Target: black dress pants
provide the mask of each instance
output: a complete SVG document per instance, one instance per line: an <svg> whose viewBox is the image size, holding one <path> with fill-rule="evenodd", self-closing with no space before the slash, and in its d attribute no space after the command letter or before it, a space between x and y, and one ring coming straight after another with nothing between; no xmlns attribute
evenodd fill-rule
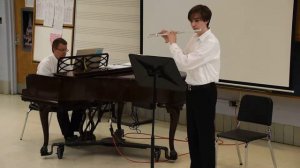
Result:
<svg viewBox="0 0 300 168"><path fill-rule="evenodd" d="M214 123L215 117L215 112L217 97L217 91L215 83L210 83L205 85L200 85L188 87L187 92L186 106L187 112L187 128L188 140L190 155L191 163L190 168L215 168L215 127Z"/></svg>
<svg viewBox="0 0 300 168"><path fill-rule="evenodd" d="M83 109L73 110L72 112L71 121L70 121L68 113L68 110L61 108L59 108L57 112L57 117L58 121L61 131L64 136L64 138L70 137L74 136L74 131L78 131L81 123L84 110Z"/></svg>

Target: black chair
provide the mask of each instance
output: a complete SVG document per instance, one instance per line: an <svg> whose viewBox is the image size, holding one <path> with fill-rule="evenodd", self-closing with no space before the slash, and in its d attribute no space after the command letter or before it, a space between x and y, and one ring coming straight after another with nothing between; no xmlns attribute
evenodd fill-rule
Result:
<svg viewBox="0 0 300 168"><path fill-rule="evenodd" d="M22 140L24 133L26 127L29 114L32 110L39 111L39 107L38 104L34 103L35 102L30 102L29 107L29 111L26 113L25 120L22 131L20 136L20 140ZM52 114L53 113L50 113L49 120L49 125L50 125Z"/></svg>
<svg viewBox="0 0 300 168"><path fill-rule="evenodd" d="M236 147L239 159L240 165L243 165L240 153L239 146L236 142L245 142L245 167L247 167L248 161L248 143L252 142L252 141L261 139L265 138L267 139L272 158L274 168L277 168L276 160L275 159L273 149L271 145L271 127L272 121L273 103L271 98L264 97L251 95L244 95L241 100L237 119L238 121L237 128L230 131L219 133L217 135L216 143L218 143L219 138L224 138L228 139L235 140ZM241 122L246 122L265 126L266 130L264 133L256 131L253 131L242 129L240 127Z"/></svg>

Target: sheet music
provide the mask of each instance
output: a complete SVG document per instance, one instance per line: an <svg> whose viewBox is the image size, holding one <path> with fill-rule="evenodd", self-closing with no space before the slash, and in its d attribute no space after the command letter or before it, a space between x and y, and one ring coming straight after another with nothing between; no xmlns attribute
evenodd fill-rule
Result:
<svg viewBox="0 0 300 168"><path fill-rule="evenodd" d="M118 69L131 67L131 63L130 65L128 64L108 64L107 67L109 69Z"/></svg>
<svg viewBox="0 0 300 168"><path fill-rule="evenodd" d="M127 66L130 67L131 66L131 62L127 62L122 64L123 66Z"/></svg>
<svg viewBox="0 0 300 168"><path fill-rule="evenodd" d="M73 22L73 15L74 11L73 13L74 7L74 0L65 0L64 11L64 24L71 24L72 26Z"/></svg>
<svg viewBox="0 0 300 168"><path fill-rule="evenodd" d="M53 27L57 29L61 29L63 28L64 16L64 1L60 0L55 0L54 3L55 1L54 16L54 20Z"/></svg>
<svg viewBox="0 0 300 168"><path fill-rule="evenodd" d="M52 0L45 0L45 7L44 20L44 24L42 25L46 26L51 27L53 26L54 14L54 1Z"/></svg>
<svg viewBox="0 0 300 168"><path fill-rule="evenodd" d="M41 0L36 0L36 19L39 20L44 20L45 3L45 1Z"/></svg>

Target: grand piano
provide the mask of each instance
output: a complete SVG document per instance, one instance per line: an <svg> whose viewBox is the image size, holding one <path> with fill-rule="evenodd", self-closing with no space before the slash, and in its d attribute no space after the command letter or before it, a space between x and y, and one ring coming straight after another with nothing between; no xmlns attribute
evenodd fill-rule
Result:
<svg viewBox="0 0 300 168"><path fill-rule="evenodd" d="M38 104L40 108L40 117L43 130L44 142L40 152L42 156L48 155L52 153L52 149L54 144L52 145L51 152L48 152L49 135L48 118L49 111L55 111L56 108L63 107L72 110L78 108L83 108L88 109L92 107L98 106L108 102L115 102L118 104L117 113L117 130L113 133L118 139L122 139L123 134L121 125L123 106L125 102L144 103L152 103L152 89L138 86L137 82L136 82L131 68L111 69L98 69L90 71L59 73L52 77L39 75L35 74L31 74L26 77L26 89L23 89L21 97L23 101L30 101ZM174 146L174 141L175 133L179 118L180 110L185 102L185 92L175 91L163 90L157 89L157 103L164 106L170 115L169 144L170 153L165 153L166 158L172 160L177 160L177 153ZM119 146L125 146L125 140L119 142ZM140 146L141 149L146 146ZM62 144L58 144L59 147Z"/></svg>

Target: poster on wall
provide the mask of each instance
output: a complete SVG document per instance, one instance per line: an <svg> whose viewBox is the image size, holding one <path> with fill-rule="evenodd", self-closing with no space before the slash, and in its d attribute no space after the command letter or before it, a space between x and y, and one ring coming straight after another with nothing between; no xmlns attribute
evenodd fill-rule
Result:
<svg viewBox="0 0 300 168"><path fill-rule="evenodd" d="M23 8L22 11L22 43L23 49L27 51L31 51L32 49L32 43L33 27L33 21L32 23L33 17L33 13L32 8Z"/></svg>
<svg viewBox="0 0 300 168"><path fill-rule="evenodd" d="M34 0L25 0L25 7L34 7Z"/></svg>

